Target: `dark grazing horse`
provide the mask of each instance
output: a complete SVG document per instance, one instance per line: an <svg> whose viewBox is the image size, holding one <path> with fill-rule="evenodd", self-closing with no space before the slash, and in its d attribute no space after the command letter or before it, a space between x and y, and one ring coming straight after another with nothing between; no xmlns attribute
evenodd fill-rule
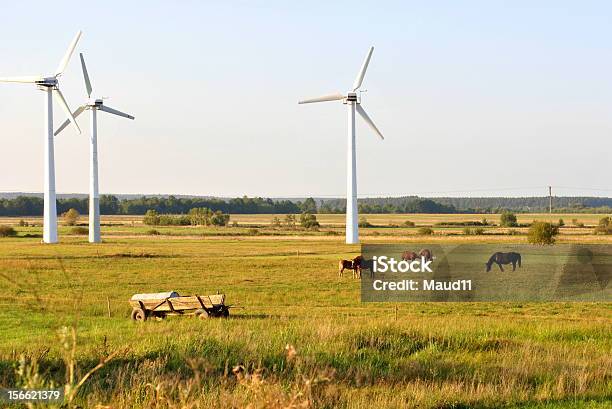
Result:
<svg viewBox="0 0 612 409"><path fill-rule="evenodd" d="M353 270L353 275L352 273L353 278L361 278L361 271L363 267L364 260L362 256L358 256L351 260L340 260L339 265L339 276L342 277L343 275L343 271L346 269Z"/></svg>
<svg viewBox="0 0 612 409"><path fill-rule="evenodd" d="M486 264L486 270L488 273L495 262L499 267L502 272L504 271L502 265L503 264L512 264L513 271L515 271L517 263L520 269L521 265L521 254L514 252L502 253L504 252L495 252L490 258Z"/></svg>

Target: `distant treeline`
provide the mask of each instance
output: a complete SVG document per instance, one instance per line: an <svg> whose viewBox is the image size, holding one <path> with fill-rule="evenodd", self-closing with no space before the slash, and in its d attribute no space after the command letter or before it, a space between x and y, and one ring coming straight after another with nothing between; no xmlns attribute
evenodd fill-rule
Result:
<svg viewBox="0 0 612 409"><path fill-rule="evenodd" d="M549 212L549 197L525 197L521 198L511 197L506 198L502 197L463 198L455 197L427 198L409 197L375 198L359 199L359 212L364 213L501 213L506 210L521 213ZM590 197L553 197L553 213L579 213L583 212L594 213L612 213L612 198ZM320 213L340 213L345 211L345 199L320 199L318 204Z"/></svg>
<svg viewBox="0 0 612 409"><path fill-rule="evenodd" d="M510 210L516 212L530 213L537 212L548 212L549 208L549 197L482 197L478 198L474 197L440 197L438 198L433 198L436 202L454 207L463 211L469 211L477 213L498 213L504 210ZM612 198L602 197L552 197L553 212L575 212L608 213L612 211Z"/></svg>
<svg viewBox="0 0 612 409"><path fill-rule="evenodd" d="M143 197L135 199L120 200L114 195L101 195L100 200L100 213L107 215L143 215L149 210L154 210L160 214L187 214L192 208L207 208L213 211L221 211L228 214L280 214L301 213L300 202L295 203L288 200L276 201L271 199L242 197L228 200L195 198L177 198L173 196L163 197ZM43 214L43 198L26 196L21 196L14 199L0 199L0 216L38 216ZM80 214L88 214L88 198L59 198L57 202L57 209L59 214L63 213L72 208L76 209Z"/></svg>
<svg viewBox="0 0 612 409"><path fill-rule="evenodd" d="M102 195L100 199L101 213L107 215L143 215L149 210L154 210L160 214L188 214L192 208L206 208L212 211L220 211L226 214L296 214L305 212L310 213L344 213L346 204L345 199L316 199L310 198L298 201L243 197L231 199L161 196L132 198L122 200L112 195ZM503 198L499 197L477 198L439 198L399 197L396 198L373 198L359 199L359 212L365 214L388 213L500 213L505 210L516 212L548 212L548 197ZM553 197L553 212L563 212L612 213L612 198L584 197ZM0 199L0 216L39 216L43 214L43 198L34 196L20 196L15 198ZM64 213L72 207L82 214L88 214L88 199L79 197L58 199L57 204L58 213Z"/></svg>

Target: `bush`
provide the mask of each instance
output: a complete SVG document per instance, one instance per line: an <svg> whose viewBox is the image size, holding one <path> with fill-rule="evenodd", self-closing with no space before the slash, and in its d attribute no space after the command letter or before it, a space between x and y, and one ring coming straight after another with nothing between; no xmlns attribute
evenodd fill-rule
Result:
<svg viewBox="0 0 612 409"><path fill-rule="evenodd" d="M4 225L0 225L0 237L12 237L17 235L17 233L13 227Z"/></svg>
<svg viewBox="0 0 612 409"><path fill-rule="evenodd" d="M434 224L435 227L439 226L440 227L458 227L467 226L465 227L472 226L483 226L482 222L476 221L447 221L445 222L439 222Z"/></svg>
<svg viewBox="0 0 612 409"><path fill-rule="evenodd" d="M486 232L485 231L484 229L479 227L480 228L475 228L474 230L474 234L477 235L482 235Z"/></svg>
<svg viewBox="0 0 612 409"><path fill-rule="evenodd" d="M210 220L211 224L215 226L226 226L229 224L230 216L229 214L225 214L221 211L217 211L211 216Z"/></svg>
<svg viewBox="0 0 612 409"><path fill-rule="evenodd" d="M432 229L429 227L422 227L417 230L417 234L422 235L433 235L434 233L433 229Z"/></svg>
<svg viewBox="0 0 612 409"><path fill-rule="evenodd" d="M148 235L159 235L161 234L158 230L154 229L150 229L145 232Z"/></svg>
<svg viewBox="0 0 612 409"><path fill-rule="evenodd" d="M582 228L584 227L584 223L577 221L579 220L575 218L573 219L572 220L572 225L574 225L576 227Z"/></svg>
<svg viewBox="0 0 612 409"><path fill-rule="evenodd" d="M285 217L284 221L287 228L294 229L296 224L296 219L294 214L287 214Z"/></svg>
<svg viewBox="0 0 612 409"><path fill-rule="evenodd" d="M65 225L70 226L75 226L77 223L80 216L79 212L76 209L72 208L66 212L62 215Z"/></svg>
<svg viewBox="0 0 612 409"><path fill-rule="evenodd" d="M611 218L606 216L600 219L598 225L594 230L594 234L603 234L607 235L612 234L612 222Z"/></svg>
<svg viewBox="0 0 612 409"><path fill-rule="evenodd" d="M256 228L250 228L247 230L247 234L251 236L257 235L259 234L259 230Z"/></svg>
<svg viewBox="0 0 612 409"><path fill-rule="evenodd" d="M472 229L468 227L464 227L466 228L463 228L463 234L466 235L472 235L473 233Z"/></svg>
<svg viewBox="0 0 612 409"><path fill-rule="evenodd" d="M175 216L169 215L160 215L158 225L167 226L186 226L191 225L191 217L184 215Z"/></svg>
<svg viewBox="0 0 612 409"><path fill-rule="evenodd" d="M361 217L359 220L358 225L358 227L363 228L373 227L371 226L373 225L369 223L365 217Z"/></svg>
<svg viewBox="0 0 612 409"><path fill-rule="evenodd" d="M593 233L597 235L601 234L605 235L609 235L612 234L612 226L608 226L606 227L602 226L598 226L594 229Z"/></svg>
<svg viewBox="0 0 612 409"><path fill-rule="evenodd" d="M22 227L28 227L29 225L30 224L26 221L22 219L19 222L19 226Z"/></svg>
<svg viewBox="0 0 612 409"><path fill-rule="evenodd" d="M300 216L300 225L305 228L310 229L315 229L319 227L320 227L320 225L316 218L317 217L313 214L307 213L302 213Z"/></svg>
<svg viewBox="0 0 612 409"><path fill-rule="evenodd" d="M489 221L485 218L483 218L481 222L482 225L485 226L489 225Z"/></svg>
<svg viewBox="0 0 612 409"><path fill-rule="evenodd" d="M415 227L415 223L411 221L407 220L402 224L406 227Z"/></svg>
<svg viewBox="0 0 612 409"><path fill-rule="evenodd" d="M557 227L561 227L565 226L564 220L561 218L560 218L557 225L559 226Z"/></svg>
<svg viewBox="0 0 612 409"><path fill-rule="evenodd" d="M558 227L553 225L552 223L544 222L534 221L531 226L528 233L528 242L532 244L545 245L552 245L555 241L555 237L558 233Z"/></svg>
<svg viewBox="0 0 612 409"><path fill-rule="evenodd" d="M146 225L159 225L160 221L160 219L159 215L156 210L151 209L147 211L143 219L143 223Z"/></svg>
<svg viewBox="0 0 612 409"><path fill-rule="evenodd" d="M517 221L515 214L507 211L505 211L501 214L500 219L500 226L503 227L516 227L518 226Z"/></svg>
<svg viewBox="0 0 612 409"><path fill-rule="evenodd" d="M271 222L271 226L274 227L278 228L281 227L281 221L278 217L274 217Z"/></svg>
<svg viewBox="0 0 612 409"><path fill-rule="evenodd" d="M520 235L520 232L516 230L512 229L511 229L509 230L508 230L507 234L512 236L519 235Z"/></svg>
<svg viewBox="0 0 612 409"><path fill-rule="evenodd" d="M179 216L177 220L176 216L172 221L174 225L185 225L185 223L188 219L189 224L196 226L201 225L208 226L212 225L219 226L226 226L229 224L230 214L225 214L221 211L214 212L206 207L201 207L199 208L191 208L188 213L188 216Z"/></svg>
<svg viewBox="0 0 612 409"><path fill-rule="evenodd" d="M79 235L88 235L88 227L76 226L70 230L72 234Z"/></svg>

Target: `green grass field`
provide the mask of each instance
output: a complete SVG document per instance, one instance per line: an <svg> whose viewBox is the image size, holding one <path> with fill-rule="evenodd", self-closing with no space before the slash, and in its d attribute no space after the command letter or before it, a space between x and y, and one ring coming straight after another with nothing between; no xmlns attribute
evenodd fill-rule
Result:
<svg viewBox="0 0 612 409"><path fill-rule="evenodd" d="M599 303L360 303L359 281L337 275L337 260L357 255L360 247L343 245L341 214L318 217L324 223L320 232L287 231L268 227L272 215L248 215L232 217L240 226L223 228L155 227L162 235L151 236L136 218L104 218L103 244L89 245L85 236L70 235L68 226L61 229L61 245L40 245L40 227L16 227L20 236L0 240L0 387L48 385L64 386L74 364L74 384L108 355L116 354L81 385L72 406L121 408L276 407L376 408L389 407L449 408L591 408L612 407L612 304ZM188 316L136 323L128 319L131 309L127 301L133 293L173 290L187 294L226 293L228 303L238 305L229 319L198 320ZM386 227L409 219L421 226L442 221L499 220L495 215L367 215L374 227L362 231L365 242L378 243L402 241L524 243L525 235L503 235L503 229L491 228L490 235L463 236L458 229L435 229L435 236L417 237L412 229ZM608 236L593 236L590 229L564 228L558 242L612 243ZM574 217L592 227L600 215L560 215L568 225ZM75 326L77 335L74 350L69 336L61 330ZM548 215L519 215L519 223ZM17 224L19 219L0 219L0 224ZM256 234L249 230L258 225Z"/></svg>

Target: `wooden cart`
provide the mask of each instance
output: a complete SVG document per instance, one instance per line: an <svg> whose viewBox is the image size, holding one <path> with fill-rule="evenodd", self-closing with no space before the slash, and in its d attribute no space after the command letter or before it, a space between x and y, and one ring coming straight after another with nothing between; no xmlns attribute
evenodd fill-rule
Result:
<svg viewBox="0 0 612 409"><path fill-rule="evenodd" d="M229 306L224 304L225 294L205 295L181 296L176 292L172 292L147 294L136 294L131 298L129 302L133 309L131 314L131 318L136 321L144 321L150 318L164 319L168 315L194 315L201 319L206 319L210 317L229 317Z"/></svg>

